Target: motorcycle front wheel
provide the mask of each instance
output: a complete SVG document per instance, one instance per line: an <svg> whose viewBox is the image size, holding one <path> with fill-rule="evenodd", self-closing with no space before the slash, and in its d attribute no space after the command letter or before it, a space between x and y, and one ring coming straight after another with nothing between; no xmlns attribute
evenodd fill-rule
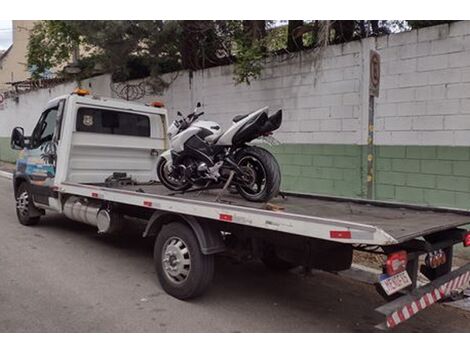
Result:
<svg viewBox="0 0 470 352"><path fill-rule="evenodd" d="M181 178L176 178L172 176L168 166L168 161L163 158L157 163L157 175L161 183L167 188L174 191L184 191L190 188L192 184L188 180Z"/></svg>
<svg viewBox="0 0 470 352"><path fill-rule="evenodd" d="M236 187L242 197L249 201L258 202L266 202L278 195L280 189L281 177L280 167L275 158L271 153L264 149L257 147L246 147L239 152L237 156L237 164L245 175L238 181L242 181Z"/></svg>

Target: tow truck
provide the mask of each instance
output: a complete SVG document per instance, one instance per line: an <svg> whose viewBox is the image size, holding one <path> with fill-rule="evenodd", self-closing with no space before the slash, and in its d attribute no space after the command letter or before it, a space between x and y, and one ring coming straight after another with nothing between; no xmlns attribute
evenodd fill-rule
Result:
<svg viewBox="0 0 470 352"><path fill-rule="evenodd" d="M184 301L202 294L209 287L214 271L214 255L223 252L248 253L273 270L288 270L298 266L332 272L339 272L351 268L354 250L383 255L383 274L377 278L377 291L389 301L376 310L384 315L384 321L376 327L384 329L393 328L434 303L461 298L470 281L470 264L453 269L453 247L459 244L470 247L470 233L462 226L470 224L470 211L313 194L283 193L268 203L248 202L228 189L173 192L163 187L157 180L155 160L168 146L167 132L168 120L167 112L162 103L142 104L94 96L81 88L71 94L55 98L46 105L31 135L26 137L21 127L13 128L10 147L19 151L13 182L17 216L20 223L26 226L34 226L46 212L58 212L73 220L95 226L100 234L113 233L120 229L125 218L136 218L147 222L142 236L154 238L154 264L159 281L166 293ZM419 285L418 274L424 275L430 283Z"/></svg>

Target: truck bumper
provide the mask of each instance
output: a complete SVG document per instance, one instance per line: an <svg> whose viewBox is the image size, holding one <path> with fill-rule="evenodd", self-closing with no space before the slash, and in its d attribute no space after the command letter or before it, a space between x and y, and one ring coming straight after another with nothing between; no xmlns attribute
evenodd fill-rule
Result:
<svg viewBox="0 0 470 352"><path fill-rule="evenodd" d="M426 285L415 289L411 292L395 300L377 308L376 311L386 316L386 321L375 327L383 330L390 329L407 320L421 311L439 301L448 297L452 294L464 291L470 284L470 262L460 268L440 277Z"/></svg>

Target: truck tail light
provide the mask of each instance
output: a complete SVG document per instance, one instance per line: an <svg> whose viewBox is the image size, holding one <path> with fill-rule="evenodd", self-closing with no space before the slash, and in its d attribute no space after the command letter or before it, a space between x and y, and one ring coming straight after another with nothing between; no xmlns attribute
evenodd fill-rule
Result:
<svg viewBox="0 0 470 352"><path fill-rule="evenodd" d="M392 276L406 270L407 260L407 255L406 251L399 251L388 255L386 262L386 273L390 276Z"/></svg>
<svg viewBox="0 0 470 352"><path fill-rule="evenodd" d="M464 247L470 247L470 232L469 232L465 234L463 239L463 243Z"/></svg>

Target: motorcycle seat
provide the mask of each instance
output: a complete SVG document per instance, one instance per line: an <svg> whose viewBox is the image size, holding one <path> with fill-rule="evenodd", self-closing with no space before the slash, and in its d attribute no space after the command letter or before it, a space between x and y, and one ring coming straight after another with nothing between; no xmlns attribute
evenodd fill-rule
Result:
<svg viewBox="0 0 470 352"><path fill-rule="evenodd" d="M237 122L248 116L248 114L244 114L246 115L238 115L234 117L232 121L236 123Z"/></svg>

